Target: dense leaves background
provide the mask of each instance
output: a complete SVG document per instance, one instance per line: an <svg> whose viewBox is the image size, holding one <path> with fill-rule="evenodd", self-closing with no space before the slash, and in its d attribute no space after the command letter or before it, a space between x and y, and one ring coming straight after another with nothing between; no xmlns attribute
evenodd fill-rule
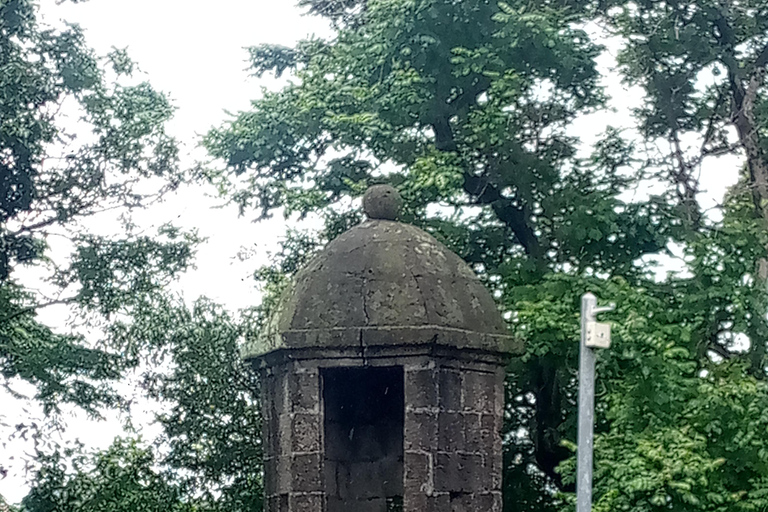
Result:
<svg viewBox="0 0 768 512"><path fill-rule="evenodd" d="M212 176L245 211L319 214L326 222L326 231L314 235L324 242L359 218L353 199L371 183L388 182L398 187L407 200L407 220L423 226L465 258L494 291L515 332L527 341L527 354L509 367L505 494L507 510L543 510L569 507L572 496L579 296L589 290L618 302L613 349L601 354L597 452L597 509L758 510L764 508L767 433L761 401L765 400L766 284L765 161L761 144L763 78L767 50L762 3L712 2L590 2L372 1L306 3L312 12L328 17L339 30L334 41L307 41L292 49L261 47L250 50L256 73L293 69L297 81L277 93L269 94L205 139L206 147L228 165ZM589 152L567 128L575 120L607 105L595 59L603 50L597 40L618 47L619 71L625 80L646 90L635 133L608 128ZM726 154L746 155L745 169L722 170L741 178L716 210L705 214L699 205L699 172L705 159ZM657 280L648 256L682 254L679 272ZM290 274L305 245L298 238L287 251L285 273ZM282 274L261 273L277 286ZM660 190L656 195L627 191Z"/></svg>
<svg viewBox="0 0 768 512"><path fill-rule="evenodd" d="M405 198L404 220L423 227L463 257L492 290L513 331L527 342L527 353L509 366L505 433L505 511L572 509L579 296L587 290L615 302L613 348L599 354L595 510L758 511L768 507L768 392L765 369L768 334L768 162L766 158L765 70L768 63L767 2L692 2L416 0L302 0L309 14L327 18L336 30L334 38L302 40L296 47L262 46L249 49L254 75L291 73L293 81L278 92L268 92L226 124L208 133L203 142L212 157L205 176L246 215L320 219L320 231L290 231L272 266L254 272L266 292L263 304L235 318L204 299L189 309L160 292L164 281L186 266L194 238L169 228L158 238L99 239L79 235L71 266L55 272L57 284L77 290L70 301L108 319L109 350L95 351L36 322L30 296L12 278L14 265L41 259L46 225L64 225L103 202L132 203L131 178L104 188L107 176L163 177L172 186L185 178L176 171L172 143L161 132L168 105L147 86L106 88L99 62L83 46L79 33L37 31L30 6L23 2L3 2L4 58L35 71L41 79L10 95L15 129L3 141L3 165L8 167L2 225L7 273L0 290L10 322L0 323L0 340L28 357L5 356L10 372L38 385L41 399L52 406L69 399L88 407L119 402L108 386L92 384L119 377L124 367L141 363L146 393L165 407L157 419L165 432L155 447L122 440L98 455L41 454L34 489L22 506L27 510L81 510L84 500L104 500L103 511L162 499L182 509L252 510L260 508L261 483L257 381L239 363L237 344L260 329L280 289L313 251L361 218L357 199L371 183L392 183ZM646 94L635 114L637 130L609 128L588 148L569 127L612 103L600 85L605 45L617 55L617 74ZM67 95L79 100L97 137L50 175L42 172L45 145L57 137L47 107ZM726 155L739 156L744 167L720 168L736 182L712 211L701 208L700 172L707 160ZM661 258L676 270L661 278L652 262ZM117 71L130 69L122 54L111 57ZM52 63L42 67L25 52L37 52ZM114 480L101 470L112 463L121 468ZM82 385L68 379L71 374L88 377ZM35 88L58 91L52 98Z"/></svg>

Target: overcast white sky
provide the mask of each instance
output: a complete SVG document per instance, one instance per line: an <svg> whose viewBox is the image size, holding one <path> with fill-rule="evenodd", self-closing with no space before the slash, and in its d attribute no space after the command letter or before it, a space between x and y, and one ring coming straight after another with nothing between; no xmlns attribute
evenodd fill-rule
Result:
<svg viewBox="0 0 768 512"><path fill-rule="evenodd" d="M286 82L268 78L257 80L248 76L246 47L262 43L290 45L311 34L328 35L331 31L320 19L303 16L292 0L219 0L215 2L192 0L90 0L85 3L56 5L55 0L41 0L44 22L59 23L62 19L80 24L85 30L89 45L104 55L113 47L127 48L143 74L155 87L168 93L178 110L168 129L183 143L188 162L204 156L199 151L193 154L198 136L227 119L226 111L235 112L248 108L250 101L258 97L261 87L276 88ZM246 218L239 218L234 207L216 208L223 201L209 196L215 191L194 187L186 187L157 207L135 215L139 224L149 229L170 221L183 227L196 229L209 241L198 251L197 270L182 278L179 288L190 301L203 294L234 310L258 302L259 296L251 276L254 269L268 261L268 252L275 249L285 225L280 219L255 224ZM606 112L580 120L572 129L588 141L608 125L631 126L627 108L639 97L637 91L625 91L615 79L609 83L618 112ZM79 437L93 447L106 447L120 431L120 421L93 423L73 416L71 437ZM705 168L703 186L714 193L708 200L709 205L720 199L726 186L735 180L735 170L723 172L723 162ZM14 473L0 481L0 492L9 502L18 502L26 493L25 476L16 463ZM62 323L67 311L50 308L41 315L42 321ZM3 464L10 457L30 448L29 444L18 443L2 450ZM243 262L236 257L242 248L251 249L253 257ZM0 394L0 400L14 408L21 406Z"/></svg>

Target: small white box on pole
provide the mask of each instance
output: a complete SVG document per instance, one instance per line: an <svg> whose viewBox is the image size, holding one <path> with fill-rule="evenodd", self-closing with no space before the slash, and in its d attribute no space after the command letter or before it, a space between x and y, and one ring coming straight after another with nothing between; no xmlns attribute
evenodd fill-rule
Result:
<svg viewBox="0 0 768 512"><path fill-rule="evenodd" d="M601 348L605 349L610 348L610 323L596 322L587 322L586 330L587 334L585 342L586 347L595 348Z"/></svg>

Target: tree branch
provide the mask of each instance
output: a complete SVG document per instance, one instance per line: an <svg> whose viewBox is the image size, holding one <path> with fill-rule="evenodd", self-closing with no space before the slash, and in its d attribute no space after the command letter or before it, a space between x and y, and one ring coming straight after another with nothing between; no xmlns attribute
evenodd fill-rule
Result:
<svg viewBox="0 0 768 512"><path fill-rule="evenodd" d="M538 266L543 264L543 254L539 240L535 232L528 222L528 215L526 205L516 205L512 199L503 196L497 186L485 175L477 175L470 171L465 171L463 187L466 193L473 197L476 205L490 205L499 220L505 224L513 233L528 255L536 261ZM443 116L432 121L432 127L435 133L435 147L441 151L457 152L458 148L448 116Z"/></svg>
<svg viewBox="0 0 768 512"><path fill-rule="evenodd" d="M7 322L24 315L35 311L55 305L70 304L76 301L77 297L74 296L63 299L50 300L51 301L22 308L0 319L0 323Z"/></svg>
<svg viewBox="0 0 768 512"><path fill-rule="evenodd" d="M768 65L768 44L766 44L760 52L756 58L754 64L755 68L760 68Z"/></svg>
<svg viewBox="0 0 768 512"><path fill-rule="evenodd" d="M742 70L736 56L736 43L735 34L726 17L724 12L714 21L719 33L718 40L724 51L724 55L721 60L728 70L728 78L733 100L731 121L736 128L740 142L746 153L753 202L757 217L768 218L768 213L764 207L764 202L768 201L768 164L761 146L759 135L754 116L755 103L758 90L764 81L766 70L764 66L768 61L768 45L761 51L753 64L753 69L745 83Z"/></svg>
<svg viewBox="0 0 768 512"><path fill-rule="evenodd" d="M702 154L706 154L706 147L711 141L712 137L714 134L714 124L719 110L722 106L725 100L725 87L718 87L718 94L712 114L707 121L707 126L701 147Z"/></svg>
<svg viewBox="0 0 768 512"><path fill-rule="evenodd" d="M715 342L712 342L707 345L707 350L713 352L718 355L724 359L729 360L733 358L734 354L729 351L721 345Z"/></svg>
<svg viewBox="0 0 768 512"><path fill-rule="evenodd" d="M675 182L679 199L685 208L688 216L688 220L693 228L698 231L700 227L701 217L700 207L695 196L698 192L698 184L692 176L692 165L686 161L678 134L677 129L673 129L670 136L674 148L673 154L678 166L677 172L672 171L672 178Z"/></svg>

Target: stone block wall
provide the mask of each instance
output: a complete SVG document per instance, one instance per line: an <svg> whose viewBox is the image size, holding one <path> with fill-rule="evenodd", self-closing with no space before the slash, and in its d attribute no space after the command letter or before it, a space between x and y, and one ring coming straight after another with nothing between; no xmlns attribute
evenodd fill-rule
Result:
<svg viewBox="0 0 768 512"><path fill-rule="evenodd" d="M295 367L291 365L267 368L262 371L262 404L264 447L265 512L316 512L324 510L324 494L322 478L322 422L319 373L316 367Z"/></svg>
<svg viewBox="0 0 768 512"><path fill-rule="evenodd" d="M430 363L405 366L405 511L500 512L502 508L501 486L502 466L502 450L500 433L503 416L503 369L490 367L475 368L447 363L441 365Z"/></svg>
<svg viewBox="0 0 768 512"><path fill-rule="evenodd" d="M364 362L374 366L397 366L402 367L404 414L400 417L402 441L396 448L403 455L398 460L391 451L377 455L373 453L376 443L363 445L370 453L353 455L327 453L332 429L325 421L321 372L323 366L362 366L360 360L326 361L321 359L297 362L262 368L266 512L386 512L400 510L407 512L501 512L502 450L500 432L503 415L503 365L447 358L417 357L396 357ZM399 487L390 482L393 474L402 479L399 489L402 499L392 499ZM388 446L392 441L380 432L371 435ZM386 430L398 430L393 423Z"/></svg>

